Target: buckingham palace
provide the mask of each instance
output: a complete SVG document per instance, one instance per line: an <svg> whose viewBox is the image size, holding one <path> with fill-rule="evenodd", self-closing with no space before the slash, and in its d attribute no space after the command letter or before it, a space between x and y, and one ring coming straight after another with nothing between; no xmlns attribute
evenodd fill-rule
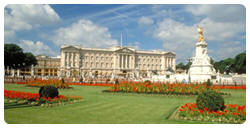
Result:
<svg viewBox="0 0 250 128"><path fill-rule="evenodd" d="M83 76L90 75L109 75L107 76L116 75L125 75L129 76L133 75L134 76L154 74L159 74L163 75L166 74L167 70L172 69L170 70L175 71L175 59L176 55L172 52L153 50L155 51L145 51L137 50L132 47L125 47L117 46L109 48L103 49L105 48L86 48L76 45L63 45L60 50L61 54L61 61L60 76L71 77Z"/></svg>

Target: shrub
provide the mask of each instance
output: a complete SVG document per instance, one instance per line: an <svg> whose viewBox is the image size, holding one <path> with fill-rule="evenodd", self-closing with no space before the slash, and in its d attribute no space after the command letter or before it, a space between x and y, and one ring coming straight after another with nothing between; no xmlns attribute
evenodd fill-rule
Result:
<svg viewBox="0 0 250 128"><path fill-rule="evenodd" d="M207 87L209 88L212 84L212 83L209 78L206 83Z"/></svg>
<svg viewBox="0 0 250 128"><path fill-rule="evenodd" d="M214 91L209 90L204 92L200 94L199 94L196 100L197 108L201 110L204 110L206 107L209 111L213 111L224 110L225 106L224 105L224 98L220 95L222 94L217 93Z"/></svg>
<svg viewBox="0 0 250 128"><path fill-rule="evenodd" d="M39 95L40 97L44 97L49 98L47 97L53 98L57 96L58 96L59 92L58 94L58 89L56 87L48 85L44 86L39 89Z"/></svg>

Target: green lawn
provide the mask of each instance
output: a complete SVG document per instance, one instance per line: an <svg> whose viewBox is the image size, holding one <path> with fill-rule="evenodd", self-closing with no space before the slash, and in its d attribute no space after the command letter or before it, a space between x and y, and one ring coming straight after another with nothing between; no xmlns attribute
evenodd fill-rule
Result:
<svg viewBox="0 0 250 128"><path fill-rule="evenodd" d="M10 124L56 124L60 123L69 124L127 124L154 124L181 123L210 123L208 122L189 121L175 120L168 120L168 118L173 112L176 108L188 102L195 102L196 96L171 96L136 94L108 93L104 93L101 91L107 89L107 87L71 86L74 88L72 89L59 89L59 94L76 96L83 96L84 101L72 104L68 104L49 108L45 107L37 106L17 105L9 103L5 103L4 117L6 122ZM224 92L229 92L233 95L229 96L225 96L225 104L235 104L246 105L246 91L241 90L237 90L229 91L230 90ZM28 87L24 85L5 84L5 89L12 90L16 90L30 92L34 92L38 93L39 88L33 87Z"/></svg>

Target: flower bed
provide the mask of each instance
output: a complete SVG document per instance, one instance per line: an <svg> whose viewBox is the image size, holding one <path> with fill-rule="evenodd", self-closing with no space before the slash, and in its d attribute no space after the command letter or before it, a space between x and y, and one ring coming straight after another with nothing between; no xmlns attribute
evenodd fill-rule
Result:
<svg viewBox="0 0 250 128"><path fill-rule="evenodd" d="M66 83L69 85L74 85L87 86L108 86L106 87L110 86L113 86L113 84L107 83Z"/></svg>
<svg viewBox="0 0 250 128"><path fill-rule="evenodd" d="M103 91L106 92L118 92L137 93L149 93L164 94L168 94L187 95L197 95L207 89L207 86L204 84L200 84L190 83L192 84L175 83L169 84L171 83L159 83L143 82L145 83L140 82L136 83L129 82L125 82L118 85L114 85L108 88L108 90ZM218 92L218 89L212 88L209 89L214 90ZM225 93L220 93L223 94L227 94Z"/></svg>
<svg viewBox="0 0 250 128"><path fill-rule="evenodd" d="M246 86L245 85L235 86L230 86L226 85L228 86L218 85L213 85L212 88L215 89L227 89L240 90L246 90Z"/></svg>
<svg viewBox="0 0 250 128"><path fill-rule="evenodd" d="M194 103L186 103L186 104L180 107L177 114L178 114L178 119L185 120L191 120L208 121L226 123L243 123L246 119L246 105L239 105L233 104L235 105L229 104L225 105L225 109L222 111L218 111L216 112L207 110L207 108L203 109L205 110L200 110L198 109L196 104Z"/></svg>
<svg viewBox="0 0 250 128"><path fill-rule="evenodd" d="M44 97L40 97L38 93L25 92L9 90L4 90L4 97L9 100L6 100L10 102L22 103L26 103L36 105L46 106L54 104L57 105L62 104L75 102L83 100L81 96L69 96L59 95L59 96L52 99L53 98L47 97L49 98Z"/></svg>
<svg viewBox="0 0 250 128"><path fill-rule="evenodd" d="M67 83L63 83L62 80L55 79L51 80L44 80L39 79L31 81L30 80L27 84L28 86L37 87L41 87L45 85L49 85L53 86L57 88L70 88L68 84Z"/></svg>

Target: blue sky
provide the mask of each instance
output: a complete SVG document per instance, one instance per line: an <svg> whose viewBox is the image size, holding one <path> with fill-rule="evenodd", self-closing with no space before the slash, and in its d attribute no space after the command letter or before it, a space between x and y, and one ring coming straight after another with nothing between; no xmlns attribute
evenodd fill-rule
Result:
<svg viewBox="0 0 250 128"><path fill-rule="evenodd" d="M132 4L126 5L103 5L99 4L87 5L56 5L9 5L5 7L5 14L4 18L5 30L5 43L13 43L17 44L23 48L25 52L32 52L36 55L43 54L51 56L56 56L60 55L60 47L64 44L73 44L80 45L84 47L94 47L105 48L120 45L120 35L123 34L123 46L133 46L140 50L153 50L157 49L175 52L176 54L177 63L182 62L186 63L187 58L194 56L195 47L198 37L196 29L198 25L204 28L204 35L208 45L208 54L217 61L229 57L233 57L237 54L246 50L246 11L243 5L153 5L136 5Z"/></svg>

